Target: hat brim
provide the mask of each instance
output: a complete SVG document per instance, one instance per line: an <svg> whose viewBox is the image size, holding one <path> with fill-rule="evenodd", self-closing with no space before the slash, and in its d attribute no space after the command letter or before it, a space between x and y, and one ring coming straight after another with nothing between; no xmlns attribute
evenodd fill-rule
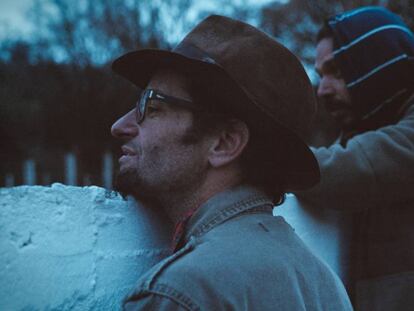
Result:
<svg viewBox="0 0 414 311"><path fill-rule="evenodd" d="M212 75L212 79L216 76L226 80L229 86L233 87L236 85L238 90L244 94L254 105L255 110L250 107L244 107L247 112L245 116L255 114L264 119L259 121L262 125L266 123L271 125L272 130L274 134L274 142L270 138L268 143L274 146L262 146L268 152L284 152L287 156L284 164L284 170L287 174L285 182L285 191L294 191L307 189L318 183L320 179L320 173L317 161L311 150L297 134L283 126L272 118L257 105L247 94L227 73L222 67L207 60L189 57L175 52L163 50L149 49L144 49L125 54L117 59L112 64L112 70L136 85L139 89L144 89L147 85L151 77L156 71L159 68L170 66L184 66L181 68L193 68L192 72L201 72L206 71L206 74ZM277 178L277 172L275 172L275 178ZM251 122L254 127L255 122ZM284 139L279 140L280 136Z"/></svg>

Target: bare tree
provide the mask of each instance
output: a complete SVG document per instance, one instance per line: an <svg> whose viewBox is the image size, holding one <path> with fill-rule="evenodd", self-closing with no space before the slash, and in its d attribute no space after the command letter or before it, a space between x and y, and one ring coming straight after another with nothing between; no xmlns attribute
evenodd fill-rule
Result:
<svg viewBox="0 0 414 311"><path fill-rule="evenodd" d="M40 51L48 57L74 64L84 66L88 64L102 64L125 51L132 50L143 47L157 47L168 48L175 43L196 24L209 14L216 13L235 17L250 22L260 11L258 7L252 10L247 0L217 1L209 1L207 6L203 7L203 2L192 0L85 0L81 1L63 0L36 0L31 12L31 20L35 23L38 30L35 34L35 38Z"/></svg>
<svg viewBox="0 0 414 311"><path fill-rule="evenodd" d="M43 50L47 51L49 57L62 61L83 66L90 64L101 64L127 50L131 50L146 46L156 46L160 44L154 25L160 23L152 19L159 17L158 10L149 0L88 0L82 1L60 0L36 0L31 16L39 30L35 40L43 44Z"/></svg>
<svg viewBox="0 0 414 311"><path fill-rule="evenodd" d="M303 61L307 65L311 65L313 61L314 55L315 35L323 23L329 16L362 6L373 5L378 5L386 7L398 14L402 16L405 21L410 27L414 27L414 22L411 17L414 16L414 0L338 0L334 1L324 0L291 0L284 4L278 3L274 3L264 8L262 12L262 26L264 30L285 42Z"/></svg>

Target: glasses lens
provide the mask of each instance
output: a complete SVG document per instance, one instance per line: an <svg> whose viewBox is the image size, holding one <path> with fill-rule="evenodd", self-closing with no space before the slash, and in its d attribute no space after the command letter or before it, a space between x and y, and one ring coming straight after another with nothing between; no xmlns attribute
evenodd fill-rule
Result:
<svg viewBox="0 0 414 311"><path fill-rule="evenodd" d="M149 96L149 92L150 91L147 90L143 91L140 98L137 103L136 112L136 116L137 122L138 124L142 122L144 118L145 114L145 111L147 103Z"/></svg>

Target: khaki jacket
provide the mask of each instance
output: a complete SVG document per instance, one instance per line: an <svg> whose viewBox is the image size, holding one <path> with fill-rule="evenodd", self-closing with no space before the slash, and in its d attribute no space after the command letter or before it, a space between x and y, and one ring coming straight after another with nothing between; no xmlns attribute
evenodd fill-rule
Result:
<svg viewBox="0 0 414 311"><path fill-rule="evenodd" d="M297 196L310 202L315 206L323 206L335 209L346 210L362 210L390 204L400 206L414 201L414 105L413 103L404 116L398 123L382 127L374 131L369 131L355 136L348 141L345 148L338 144L334 144L326 148L312 148L321 168L321 182L310 190L296 193Z"/></svg>
<svg viewBox="0 0 414 311"><path fill-rule="evenodd" d="M226 310L352 310L347 294L340 280L330 268L322 262L308 249L282 217L272 217L272 201L258 190L248 186L240 186L216 195L204 204L191 218L187 228L184 247L154 267L140 279L134 291L124 303L125 310Z"/></svg>
<svg viewBox="0 0 414 311"><path fill-rule="evenodd" d="M411 104L399 122L357 135L350 139L345 148L336 143L327 148L316 148L314 152L321 169L321 183L308 191L295 194L301 199L314 206L355 212L356 225L354 229L353 254L354 266L352 278L355 282L355 305L358 310L414 310L414 139L414 104Z"/></svg>

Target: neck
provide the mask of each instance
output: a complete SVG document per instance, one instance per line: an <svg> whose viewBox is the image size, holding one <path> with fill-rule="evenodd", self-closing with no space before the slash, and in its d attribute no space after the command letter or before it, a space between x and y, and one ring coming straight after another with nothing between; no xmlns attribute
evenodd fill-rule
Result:
<svg viewBox="0 0 414 311"><path fill-rule="evenodd" d="M176 223L183 219L186 214L197 209L210 198L219 193L237 185L241 183L241 176L233 174L215 174L215 172L211 172L205 179L205 181L196 189L189 188L185 191L177 191L163 195L162 197L158 198L160 204L164 211L172 222Z"/></svg>

